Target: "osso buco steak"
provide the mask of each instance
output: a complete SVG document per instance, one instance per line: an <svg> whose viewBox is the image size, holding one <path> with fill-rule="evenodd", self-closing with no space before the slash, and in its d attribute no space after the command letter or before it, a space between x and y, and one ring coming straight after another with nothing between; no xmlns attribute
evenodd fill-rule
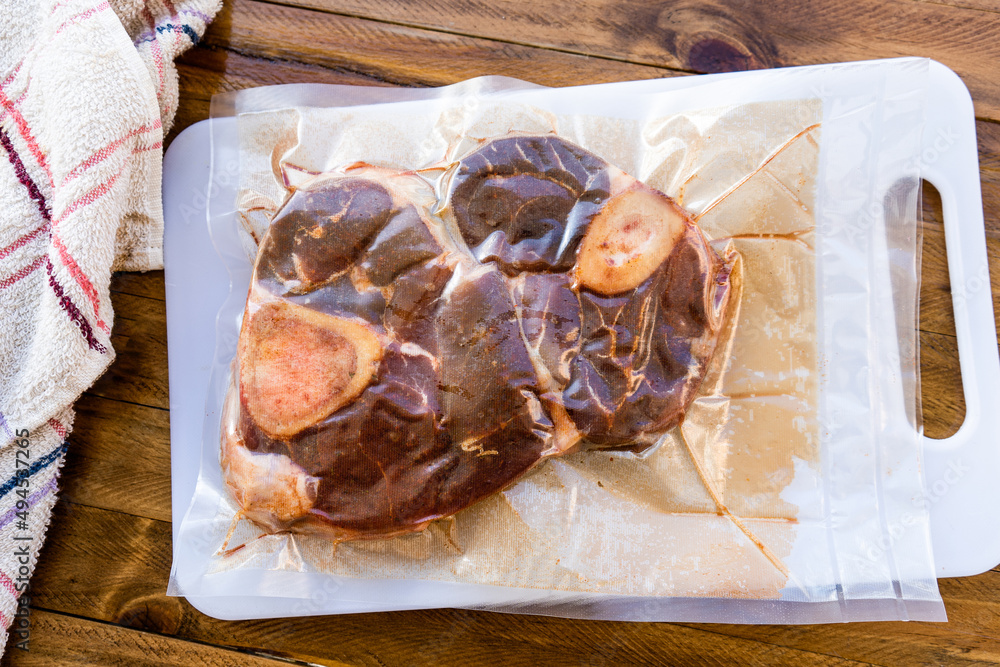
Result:
<svg viewBox="0 0 1000 667"><path fill-rule="evenodd" d="M270 530L321 530L339 539L383 537L418 530L505 488L544 459L583 447L642 449L677 424L699 388L716 345L729 295L729 265L717 256L689 215L674 201L576 145L555 136L512 135L483 143L446 172L440 195L420 174L361 165L313 178L290 194L261 241L238 345L237 377L229 398L222 443L223 477L244 513Z"/></svg>

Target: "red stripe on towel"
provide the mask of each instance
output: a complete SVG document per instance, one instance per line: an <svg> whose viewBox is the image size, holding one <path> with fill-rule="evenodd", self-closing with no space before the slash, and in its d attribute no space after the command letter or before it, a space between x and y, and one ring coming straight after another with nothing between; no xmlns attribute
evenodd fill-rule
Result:
<svg viewBox="0 0 1000 667"><path fill-rule="evenodd" d="M143 15L149 28L153 33L154 38L150 43L151 52L158 71L158 85L157 92L158 96L162 95L165 81L165 74L164 70L162 49L156 36L156 21L148 7L143 7Z"/></svg>
<svg viewBox="0 0 1000 667"><path fill-rule="evenodd" d="M99 314L99 305L100 301L96 290L86 275L78 265L61 240L55 234L51 239L59 254L60 259L63 264L69 271L71 275L84 292L85 295L92 304L97 327L110 334L110 328L101 318Z"/></svg>
<svg viewBox="0 0 1000 667"><path fill-rule="evenodd" d="M0 570L0 586L7 591L16 599L18 595L16 588L13 582L8 575L4 572Z"/></svg>
<svg viewBox="0 0 1000 667"><path fill-rule="evenodd" d="M140 134L161 128L162 126L160 119L156 119L154 123L147 125L145 124L132 130L125 135L113 141L97 151L67 174L63 182L64 185L74 178L78 177L83 172L106 159L110 156L123 144L128 140Z"/></svg>
<svg viewBox="0 0 1000 667"><path fill-rule="evenodd" d="M54 418L49 418L48 423L57 433L64 441L68 433L67 428L60 422Z"/></svg>
<svg viewBox="0 0 1000 667"><path fill-rule="evenodd" d="M100 4L79 14L74 16L59 26L55 32L55 34L59 34L64 29L72 25L80 22L96 14L105 10L110 9L110 5L106 0Z"/></svg>
<svg viewBox="0 0 1000 667"><path fill-rule="evenodd" d="M51 220L51 213L44 196L28 172L7 133L0 127L0 144L6 151L10 162L20 183L27 189L30 198L35 201L42 218L47 222Z"/></svg>
<svg viewBox="0 0 1000 667"><path fill-rule="evenodd" d="M55 280L54 269L51 261L46 261L46 269L50 286L58 300L60 305L70 318L73 323L78 327L91 349L104 354L108 349L97 340L89 323L65 292L61 285Z"/></svg>
<svg viewBox="0 0 1000 667"><path fill-rule="evenodd" d="M27 244L44 233L46 233L50 230L50 226L48 220L34 230L24 235L8 246L0 250L0 259L4 258L13 252Z"/></svg>
<svg viewBox="0 0 1000 667"><path fill-rule="evenodd" d="M0 281L0 289L5 289L15 284L40 267L46 261L46 256L42 255L33 262L10 275Z"/></svg>
<svg viewBox="0 0 1000 667"><path fill-rule="evenodd" d="M84 292L93 307L97 325L102 330L109 334L111 328L99 316L100 302L95 288L73 258L59 238L53 233L52 240L58 251L61 260ZM31 198L35 201L42 216L47 222L51 219L50 211L43 195L28 173L8 137L0 127L0 143L4 148L19 180L28 191ZM21 275L16 280L12 280L9 284L16 282L25 276ZM74 208L84 205L76 202ZM48 222L42 228L49 229ZM91 191L82 200L95 192ZM94 198L104 193L100 191ZM113 178L108 187L114 182ZM100 186L94 190L99 190ZM114 178L118 177L117 173Z"/></svg>
<svg viewBox="0 0 1000 667"><path fill-rule="evenodd" d="M33 136L27 123L22 115L15 106L2 89L0 89L0 106L2 106L10 113L14 120L22 137L25 141L31 153L48 177L50 185L54 185L51 171L44 154Z"/></svg>
<svg viewBox="0 0 1000 667"><path fill-rule="evenodd" d="M122 168L106 181L100 184L86 193L81 197L70 204L57 216L53 223L53 228L55 228L72 213L80 208L91 204L109 191L122 173L127 164L127 162Z"/></svg>

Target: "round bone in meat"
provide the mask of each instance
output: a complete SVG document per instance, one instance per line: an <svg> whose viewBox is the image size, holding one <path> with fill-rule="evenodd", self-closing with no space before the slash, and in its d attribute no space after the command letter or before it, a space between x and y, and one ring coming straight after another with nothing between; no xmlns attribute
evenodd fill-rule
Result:
<svg viewBox="0 0 1000 667"><path fill-rule="evenodd" d="M240 389L243 404L259 427L271 436L284 437L293 435L356 398L367 385L379 362L382 352L380 340L370 329L350 319L330 315L282 301L265 302L246 316L240 338L239 353L241 370Z"/></svg>
<svg viewBox="0 0 1000 667"><path fill-rule="evenodd" d="M577 276L581 287L606 295L620 293L637 288L664 262L683 235L690 222L689 217L672 199L635 180L628 188L610 198L592 222L580 249L577 265Z"/></svg>

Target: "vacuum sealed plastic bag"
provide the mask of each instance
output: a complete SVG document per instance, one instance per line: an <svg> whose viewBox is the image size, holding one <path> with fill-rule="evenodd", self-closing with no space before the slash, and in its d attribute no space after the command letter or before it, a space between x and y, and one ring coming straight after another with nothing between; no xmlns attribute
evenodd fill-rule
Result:
<svg viewBox="0 0 1000 667"><path fill-rule="evenodd" d="M551 90L496 77L425 91L294 85L244 91L213 100L213 169L218 173L236 158L238 178L210 203L210 229L233 278L232 295L221 313L198 488L181 528L170 592L192 596L257 596L264 617L268 598L302 598L300 613L457 606L611 619L782 622L908 618L942 620L925 512L909 502L922 491L916 346L918 166L928 63L913 59L753 73L723 81L691 77L680 90L658 92L654 81Z"/></svg>
<svg viewBox="0 0 1000 667"><path fill-rule="evenodd" d="M645 450L678 424L702 383L723 325L735 253L720 258L678 203L558 136L513 134L487 141L449 167L416 174L360 164L304 179L279 209L261 240L237 356L240 381L229 389L234 405L224 419L222 467L225 481L244 514L273 530L326 531L336 540L383 537L420 530L506 488L546 458L588 448ZM427 178L451 176L446 198L440 202Z"/></svg>

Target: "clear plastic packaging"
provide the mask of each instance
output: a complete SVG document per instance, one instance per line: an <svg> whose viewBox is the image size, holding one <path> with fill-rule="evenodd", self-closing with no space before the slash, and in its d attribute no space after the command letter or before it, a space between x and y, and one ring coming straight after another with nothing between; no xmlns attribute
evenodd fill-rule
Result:
<svg viewBox="0 0 1000 667"><path fill-rule="evenodd" d="M193 596L254 596L261 616L269 616L269 599L302 599L294 614L456 606L605 619L783 623L881 619L942 620L925 511L909 502L922 491L916 339L919 166L927 61L903 60L752 73L723 81L693 77L669 92L657 92L654 81L553 90L495 77L422 91L289 85L228 94L213 101L213 170L222 168L222 156L238 156L238 181L210 201L210 230L233 278L232 293L221 313L198 488L180 530L181 547L171 578L171 593ZM297 199L360 177L385 189L397 212L417 201L423 228L461 246L465 275L499 275L518 314L522 343L532 343L525 272L589 285L585 262L593 213L573 242L562 241L553 257L482 234L472 239L460 221L462 170L491 147L513 140L520 154L564 140L582 148L622 183L626 173L672 198L709 241L720 302L709 350L681 419L602 440L601 434L564 439L552 412L569 404L570 373L560 380L537 343L533 369L550 373L537 405L520 408L547 437L533 463L454 513L428 511L402 529L351 535L324 522L296 520L343 475L329 462L304 471L286 462L299 432L342 411L359 395L298 411L303 421L271 419L262 407L303 382L241 381L236 358L261 358L240 348L261 337L247 313L267 312L272 321L307 323L308 335L287 337L278 347L299 361L310 340L341 336L363 351L367 335L308 313L346 308L328 275L317 277L295 243L265 241L268 269L250 275L269 225L293 218ZM487 366L443 364L445 390L480 397ZM469 435L483 424L438 411L474 459L496 449ZM341 276L354 294L381 231L374 230ZM240 424L267 423L267 446L219 451L248 437ZM240 388L278 388L251 411ZM636 296L648 273L604 291ZM454 272L443 278L438 297L459 294ZM292 501L269 503L278 487L294 490ZM491 302L485 297L464 300L464 309ZM399 275L386 276L389 303ZM550 321L553 310L542 308L537 321ZM365 375L352 366L344 378Z"/></svg>

